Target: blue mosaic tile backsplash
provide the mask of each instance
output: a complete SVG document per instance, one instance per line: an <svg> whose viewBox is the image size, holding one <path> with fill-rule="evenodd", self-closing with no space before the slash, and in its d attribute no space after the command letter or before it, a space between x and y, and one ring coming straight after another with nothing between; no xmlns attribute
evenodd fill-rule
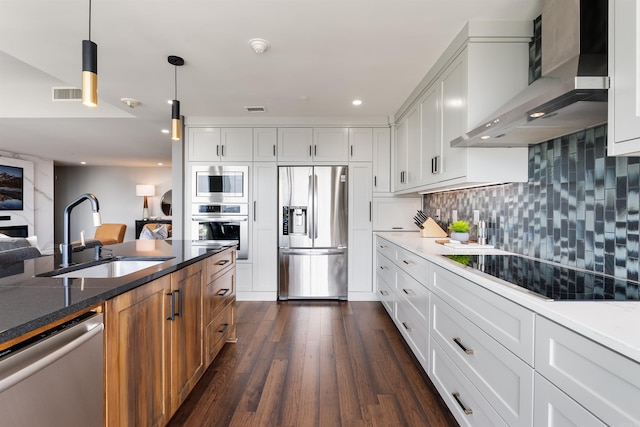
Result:
<svg viewBox="0 0 640 427"><path fill-rule="evenodd" d="M458 219L473 220L473 210L480 210L480 218L488 222L488 243L505 250L588 270L637 281L639 265L640 177L640 157L606 157L607 126L603 125L532 146L529 150L529 182L499 185L424 195L424 212L435 219L436 209L441 209L441 217L437 220L445 231L451 221L451 210L457 210Z"/></svg>

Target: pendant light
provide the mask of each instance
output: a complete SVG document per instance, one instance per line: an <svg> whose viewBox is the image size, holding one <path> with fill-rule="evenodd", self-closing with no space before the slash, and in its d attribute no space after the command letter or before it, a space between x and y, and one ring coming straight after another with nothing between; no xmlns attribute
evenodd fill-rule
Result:
<svg viewBox="0 0 640 427"><path fill-rule="evenodd" d="M89 40L82 40L82 103L86 106L93 107L97 106L98 101L97 94L97 45L91 41L91 0L89 0Z"/></svg>
<svg viewBox="0 0 640 427"><path fill-rule="evenodd" d="M176 141L181 140L181 126L180 107L180 103L177 98L177 67L184 65L184 60L180 57L172 55L168 57L168 62L174 66L174 85L175 91L174 98L172 102L172 112L171 135L171 139Z"/></svg>

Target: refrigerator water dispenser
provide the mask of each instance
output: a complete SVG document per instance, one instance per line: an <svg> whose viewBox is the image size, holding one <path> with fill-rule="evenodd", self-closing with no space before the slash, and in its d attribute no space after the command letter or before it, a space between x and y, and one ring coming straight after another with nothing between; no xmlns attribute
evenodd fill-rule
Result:
<svg viewBox="0 0 640 427"><path fill-rule="evenodd" d="M283 235L307 235L307 206L285 206L283 210Z"/></svg>

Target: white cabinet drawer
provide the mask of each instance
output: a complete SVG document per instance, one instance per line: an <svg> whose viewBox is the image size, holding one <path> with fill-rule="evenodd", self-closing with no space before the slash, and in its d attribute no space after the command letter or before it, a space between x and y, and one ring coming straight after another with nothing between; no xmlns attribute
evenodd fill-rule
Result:
<svg viewBox="0 0 640 427"><path fill-rule="evenodd" d="M605 424L540 375L536 372L535 376L534 417L534 427L605 427Z"/></svg>
<svg viewBox="0 0 640 427"><path fill-rule="evenodd" d="M376 250L381 253L382 253L389 258L395 260L396 256L396 246L388 241L377 236L376 241Z"/></svg>
<svg viewBox="0 0 640 427"><path fill-rule="evenodd" d="M436 295L431 295L431 314L432 318L430 334L433 340L439 344L442 349L510 426L523 425L531 425L533 410L533 369L493 339Z"/></svg>
<svg viewBox="0 0 640 427"><path fill-rule="evenodd" d="M379 273L377 276L377 291L378 297L389 314L392 319L394 318L394 314L396 295L393 289L384 279Z"/></svg>
<svg viewBox="0 0 640 427"><path fill-rule="evenodd" d="M426 287L403 271L398 269L396 273L396 282L398 297L404 299L408 304L407 309L411 308L418 317L423 323L424 327L428 329L429 313L429 293Z"/></svg>
<svg viewBox="0 0 640 427"><path fill-rule="evenodd" d="M600 419L606 424L614 426L640 425L640 364L616 353L582 336L544 318L539 316L536 323L536 371Z"/></svg>
<svg viewBox="0 0 640 427"><path fill-rule="evenodd" d="M413 309L405 302L401 300L397 300L396 309L396 323L402 335L404 336L417 359L418 359L426 371L428 366L427 361L429 349L428 325L426 325L426 321L417 319L412 313Z"/></svg>
<svg viewBox="0 0 640 427"><path fill-rule="evenodd" d="M376 271L377 275L381 277L393 288L395 288L396 281L395 278L395 266L393 262L379 251L378 251L376 255Z"/></svg>
<svg viewBox="0 0 640 427"><path fill-rule="evenodd" d="M462 426L508 426L505 422L484 398L481 394L447 356L436 341L431 339L431 359L428 372L429 376L445 402L458 422Z"/></svg>
<svg viewBox="0 0 640 427"><path fill-rule="evenodd" d="M396 255L396 265L409 274L418 281L426 284L428 278L429 262L425 259L411 252L397 246Z"/></svg>
<svg viewBox="0 0 640 427"><path fill-rule="evenodd" d="M533 367L534 328L534 313L480 286L437 265L432 265L432 271L433 281L431 285L431 290L451 306L464 313L466 317L488 334Z"/></svg>

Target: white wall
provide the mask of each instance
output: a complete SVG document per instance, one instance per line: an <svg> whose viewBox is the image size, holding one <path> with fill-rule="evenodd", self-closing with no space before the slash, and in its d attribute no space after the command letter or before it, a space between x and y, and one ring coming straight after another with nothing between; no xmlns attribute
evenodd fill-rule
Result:
<svg viewBox="0 0 640 427"><path fill-rule="evenodd" d="M46 253L52 253L54 249L54 181L53 176L54 168L53 161L42 159L37 157L0 151L0 157L7 159L15 159L33 163L33 230L30 223L29 234L38 236L38 246L41 252Z"/></svg>
<svg viewBox="0 0 640 427"><path fill-rule="evenodd" d="M123 223L127 225L125 241L135 240L135 220L142 219L143 198L135 195L136 184L148 184L155 185L156 196L149 198L149 216L163 217L160 205L162 194L171 189L172 175L171 167L152 167L148 168L128 167L56 166L55 171L55 242L60 244L63 240L63 213L66 206L84 193L93 193L98 200L103 223ZM79 240L80 232L84 229L86 238L93 238L95 230L93 225L90 202L86 201L72 209L71 220L71 240Z"/></svg>

